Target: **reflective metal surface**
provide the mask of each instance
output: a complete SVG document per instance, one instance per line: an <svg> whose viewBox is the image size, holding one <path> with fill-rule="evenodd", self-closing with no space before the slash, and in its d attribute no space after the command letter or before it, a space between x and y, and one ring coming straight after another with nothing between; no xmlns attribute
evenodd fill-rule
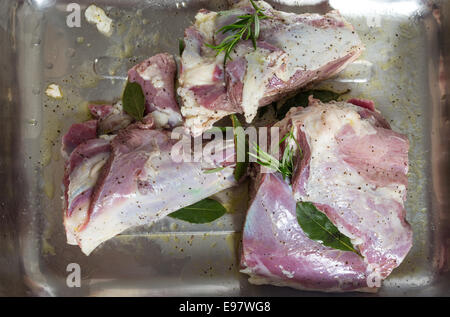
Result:
<svg viewBox="0 0 450 317"><path fill-rule="evenodd" d="M244 295L279 296L326 295L283 288L250 285L238 270L240 233L246 206L246 183L231 193L220 194L231 212L212 224L199 226L166 219L154 226L135 228L105 243L86 258L77 247L67 245L62 224L61 180L63 171L63 161L59 153L61 136L72 123L87 119L87 104L92 101L110 102L120 98L127 68L149 56L159 52L178 53L178 41L200 7L219 11L227 7L227 1L146 1L104 0L95 2L113 19L113 34L108 38L84 19L84 10L92 1L78 1L81 10L80 27L69 27L67 5L73 1L39 0L19 1L5 1L0 2L0 177L0 295L66 296L71 295L145 295L149 296L184 295ZM350 96L373 99L395 130L408 134L411 144L407 218L414 230L414 247L404 262L385 282L378 295L445 295L450 296L449 257L449 146L450 126L447 93L450 87L446 79L450 74L450 1L360 1L332 0L328 1L268 1L285 11L324 13L335 7L353 24L367 48L362 57L337 77L319 85L337 90L351 89ZM81 270L81 287L69 287L67 277L71 274L69 263L78 264ZM59 85L63 94L63 99L49 98L44 92L51 82Z"/></svg>

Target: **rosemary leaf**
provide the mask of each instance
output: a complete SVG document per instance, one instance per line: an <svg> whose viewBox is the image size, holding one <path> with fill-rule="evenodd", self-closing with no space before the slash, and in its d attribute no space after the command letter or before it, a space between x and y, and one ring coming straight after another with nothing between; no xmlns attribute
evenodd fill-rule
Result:
<svg viewBox="0 0 450 317"><path fill-rule="evenodd" d="M210 174L221 171L226 168L224 167L218 167L216 168L208 169L204 170L204 174Z"/></svg>
<svg viewBox="0 0 450 317"><path fill-rule="evenodd" d="M250 0L251 4L256 11L252 14L246 14L238 16L236 21L231 24L222 27L215 33L220 33L224 34L228 32L232 32L234 33L224 38L221 43L217 45L213 45L206 43L204 44L208 47L215 50L217 55L225 51L224 61L224 65L228 59L232 60L230 55L233 49L240 40L247 40L251 39L255 51L257 47L256 42L260 34L260 20L270 18L261 12L264 11L255 4L253 0Z"/></svg>
<svg viewBox="0 0 450 317"><path fill-rule="evenodd" d="M279 144L286 142L285 150L282 157L281 162L276 158L270 154L264 151L256 144L254 144L254 149L257 154L247 153L251 156L257 159L256 163L271 169L278 172L282 175L284 179L292 177L294 167L295 151L290 145L288 141L292 140L294 141L299 152L298 153L301 158L302 152L299 144L295 138L292 130L282 138Z"/></svg>

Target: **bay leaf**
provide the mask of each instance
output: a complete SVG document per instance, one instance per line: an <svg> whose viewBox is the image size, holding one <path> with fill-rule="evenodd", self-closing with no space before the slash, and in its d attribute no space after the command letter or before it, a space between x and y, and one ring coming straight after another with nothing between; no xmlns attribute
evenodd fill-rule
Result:
<svg viewBox="0 0 450 317"><path fill-rule="evenodd" d="M213 221L221 217L226 213L226 209L219 202L215 200L210 198L206 198L198 202L180 209L168 215L169 217L174 218L188 222L197 224L208 223Z"/></svg>
<svg viewBox="0 0 450 317"><path fill-rule="evenodd" d="M138 83L132 82L127 82L123 94L122 98L123 110L137 121L141 121L143 118L145 110L145 97L141 87Z"/></svg>
<svg viewBox="0 0 450 317"><path fill-rule="evenodd" d="M329 219L326 214L317 209L315 205L310 202L298 202L296 208L297 220L303 231L310 239L319 242L325 246L340 250L353 252L361 256L361 255L352 244L350 238L340 232L336 226Z"/></svg>

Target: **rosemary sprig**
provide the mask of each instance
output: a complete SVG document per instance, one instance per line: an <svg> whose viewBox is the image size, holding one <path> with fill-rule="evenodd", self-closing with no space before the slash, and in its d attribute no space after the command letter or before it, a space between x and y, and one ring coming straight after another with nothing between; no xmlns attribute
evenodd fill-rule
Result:
<svg viewBox="0 0 450 317"><path fill-rule="evenodd" d="M221 171L226 168L224 167L216 167L218 168L213 168L204 170L203 174L204 173L205 174L209 174Z"/></svg>
<svg viewBox="0 0 450 317"><path fill-rule="evenodd" d="M261 165L276 171L283 175L283 179L291 178L293 173L294 167L295 149L289 144L290 139L294 141L297 149L300 156L302 156L302 152L300 146L294 136L292 128L291 131L285 134L279 143L279 145L286 141L285 149L282 157L281 162L276 158L270 154L264 151L255 143L254 148L256 154L250 153L248 154L257 159L257 163Z"/></svg>
<svg viewBox="0 0 450 317"><path fill-rule="evenodd" d="M250 1L255 11L253 14L248 14L239 16L237 21L231 24L221 27L216 33L222 32L224 34L230 31L234 33L230 35L223 39L221 43L215 46L205 43L206 46L211 48L217 51L217 55L221 53L221 52L225 52L224 63L225 64L227 59L231 59L230 54L235 45L241 40L247 40L251 39L253 44L254 49L256 50L256 40L258 39L260 32L260 20L270 18L263 13L264 9L259 8L254 2L255 1L251 0Z"/></svg>

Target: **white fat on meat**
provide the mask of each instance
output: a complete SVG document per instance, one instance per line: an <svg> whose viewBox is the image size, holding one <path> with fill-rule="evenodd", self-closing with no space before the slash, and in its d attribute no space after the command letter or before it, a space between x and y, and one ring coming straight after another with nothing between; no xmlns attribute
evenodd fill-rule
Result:
<svg viewBox="0 0 450 317"><path fill-rule="evenodd" d="M331 61L341 58L356 51L362 50L360 41L349 23L344 20L336 11L332 11L323 16L316 14L301 14L302 20L298 22L298 15L279 11L274 11L276 15L286 21L281 30L277 32L275 36L266 38L266 41L284 50L289 55L288 64L284 78L290 78L299 69L304 71L317 70ZM318 27L307 22L316 20L321 18L324 19L331 18L336 21L339 21L347 27L335 27L334 29ZM263 25L263 32L269 28L271 24Z"/></svg>
<svg viewBox="0 0 450 317"><path fill-rule="evenodd" d="M256 2L270 18L260 20L260 33L256 50L252 46L250 51L246 41L239 42L233 49L223 71L225 75L221 79L225 93L215 103L205 102L201 95L208 94L203 90L196 94L191 91L205 85L218 85L217 77L213 83L213 75L217 65L223 65L224 51L216 56L216 52L204 44L217 44L232 33L217 33L218 29L233 22L234 19L253 10L249 1L241 1L228 11L214 12L202 10L196 15L195 23L191 28L201 34L201 39L185 31L185 47L181 59L182 70L179 80L178 93L182 102L181 112L187 117L185 124L186 130L195 136L211 127L214 122L231 113L243 113L248 123L253 120L259 107L265 106L273 101L277 100L287 93L303 87L312 82L326 79L338 73L361 54L364 48L362 43L351 25L335 10L324 15L287 13L273 9L270 5L263 1ZM245 59L245 65L234 64L233 67L227 68L231 61L239 60L239 58ZM243 77L236 76L238 70Z"/></svg>
<svg viewBox="0 0 450 317"><path fill-rule="evenodd" d="M242 104L241 106L247 123L251 123L256 115L261 100L265 94L265 87L274 73L280 74L284 73L279 70L286 60L286 54L281 55L277 52L272 53L268 53L267 50L257 47L256 50L253 50L245 55L247 63L247 69L244 78L244 85L242 95Z"/></svg>
<svg viewBox="0 0 450 317"><path fill-rule="evenodd" d="M393 182L385 185L377 185L364 177L351 166L343 162L343 158L339 153L339 145L336 137L346 126L350 125L358 138L374 135L378 133L369 120L362 120L358 113L359 107L345 102L337 102L326 104L318 102L311 106L300 110L292 109L288 116L292 118L294 129L294 135L298 135L298 128L304 133L310 149L309 175L304 184L304 192L296 191L294 196L297 201L308 201L328 205L339 213L352 211L346 217L358 217L358 230L362 232L372 232L379 237L376 247L383 251L396 250L399 237L405 237L405 225L403 217L391 212L392 216L387 217L372 207L375 205L392 207L394 203L403 206L407 188L405 184ZM350 238L354 245L358 246L365 242L362 237L349 231L345 223L338 222L334 223L340 231ZM381 276L376 263L369 263L374 269L369 279L380 282ZM404 258L398 257L397 263L401 262ZM396 257L395 252L389 256ZM388 225L390 234L386 232Z"/></svg>
<svg viewBox="0 0 450 317"><path fill-rule="evenodd" d="M223 65L224 57L223 53L216 56L215 52L211 50L208 55L202 55L202 50L209 51L206 47L201 47L203 43L199 43L196 38L185 39L185 48L183 54L182 71L178 79L179 85L177 92L182 102L181 112L185 120L185 126L195 137L211 127L217 120L234 112L222 110L213 110L203 107L199 107L193 92L190 89L191 87L216 84L213 79L215 68L219 65ZM199 12L196 16L195 27L205 39L212 39L215 29L215 20L217 16L217 12ZM221 85L226 86L223 81Z"/></svg>

